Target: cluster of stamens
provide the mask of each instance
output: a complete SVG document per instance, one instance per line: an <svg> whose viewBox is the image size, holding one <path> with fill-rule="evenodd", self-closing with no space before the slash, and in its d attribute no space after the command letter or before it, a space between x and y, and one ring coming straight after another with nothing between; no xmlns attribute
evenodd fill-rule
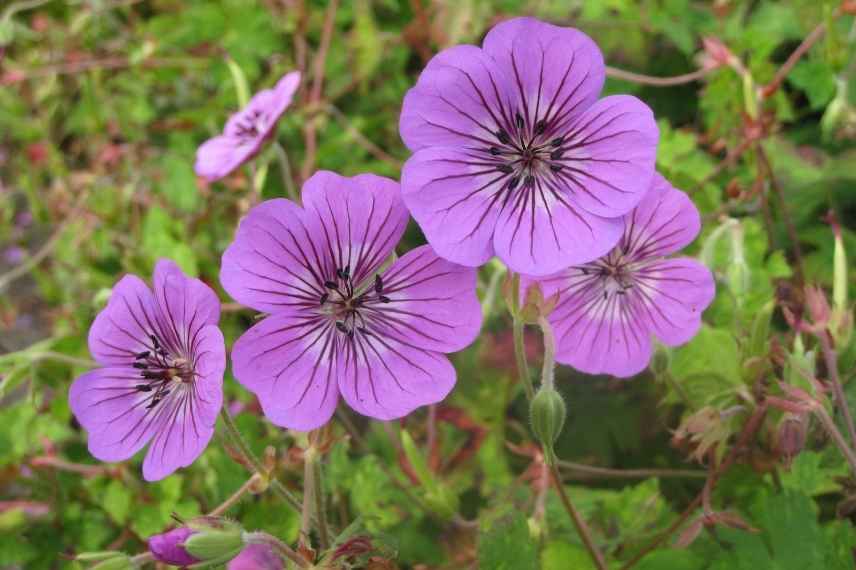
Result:
<svg viewBox="0 0 856 570"><path fill-rule="evenodd" d="M514 122L514 135L502 127L493 133L500 145L492 145L487 150L494 157L503 161L496 166L496 170L510 177L505 184L506 189L513 190L522 184L523 189L534 186L537 177L547 171L558 173L566 167L562 162L565 157L565 136L556 136L551 138L550 128L546 120L542 119L535 122L530 129L520 112L516 112Z"/></svg>
<svg viewBox="0 0 856 570"><path fill-rule="evenodd" d="M366 335L370 335L365 318L359 310L372 302L390 303L391 299L383 294L384 288L382 277L377 273L374 277L374 282L372 287L359 291L350 273L350 266L336 269L336 280L327 280L323 284L326 291L320 296L320 305L324 313L328 314L333 318L336 329L350 338L354 337L355 331Z"/></svg>
<svg viewBox="0 0 856 570"><path fill-rule="evenodd" d="M236 126L235 136L246 138L257 138L264 128L264 114L258 110L253 110L244 115Z"/></svg>
<svg viewBox="0 0 856 570"><path fill-rule="evenodd" d="M140 371L140 377L146 382L135 385L136 391L140 392L153 393L150 402L146 405L146 409L151 409L158 405L161 401L169 395L174 382L182 382L186 383L192 381L193 373L186 359L172 357L162 345L156 336L152 334L150 338L152 342L152 349L146 350L136 354L132 366Z"/></svg>
<svg viewBox="0 0 856 570"><path fill-rule="evenodd" d="M593 276L601 282L603 287L603 299L605 300L609 297L610 293L614 293L618 295L626 295L628 291L634 287L634 280L632 268L620 254L615 255L611 254L604 258L592 263L578 267L582 274L588 276Z"/></svg>

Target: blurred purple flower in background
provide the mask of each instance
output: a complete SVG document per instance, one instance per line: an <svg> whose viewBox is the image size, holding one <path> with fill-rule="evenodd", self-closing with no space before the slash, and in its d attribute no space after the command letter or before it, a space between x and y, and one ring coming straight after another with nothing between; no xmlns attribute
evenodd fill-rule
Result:
<svg viewBox="0 0 856 570"><path fill-rule="evenodd" d="M154 292L135 275L126 275L115 285L108 306L96 317L89 334L89 351L101 367L78 377L70 388L69 398L72 411L89 435L89 450L98 459L111 462L126 460L151 442L143 464L143 476L148 481L158 480L191 463L202 453L212 436L222 401L222 385L226 356L223 336L218 327L220 304L214 292L199 280L186 277L173 261L162 260L157 263L153 278Z"/></svg>
<svg viewBox="0 0 856 570"><path fill-rule="evenodd" d="M404 100L399 129L405 144L415 153L405 165L401 177L405 203L438 254L458 263L477 267L496 254L511 270L532 275L546 275L574 264L590 261L608 252L622 235L622 217L639 202L653 178L658 129L649 107L632 96L611 96L598 100L606 76L602 54L593 41L579 30L554 26L531 18L518 18L499 24L488 33L481 48L465 44L445 50L432 59Z"/></svg>
<svg viewBox="0 0 856 570"><path fill-rule="evenodd" d="M279 555L274 552L271 546L264 544L251 544L244 547L240 554L230 561L227 566L227 570L282 570L284 567L282 559Z"/></svg>
<svg viewBox="0 0 856 570"><path fill-rule="evenodd" d="M625 230L619 244L604 257L588 264L572 267L555 275L537 280L527 279L524 287L534 282L539 283L545 297L559 294L558 304L548 319L554 328L557 342L557 360L589 374L605 373L621 377L632 376L647 367L652 351L651 334L667 345L674 346L689 341L701 327L701 313L711 302L716 291L711 271L696 260L687 258L665 258L689 244L700 231L699 213L686 194L674 188L658 173L643 201L625 219Z"/></svg>
<svg viewBox="0 0 856 570"><path fill-rule="evenodd" d="M212 182L223 178L256 155L267 139L272 135L281 116L289 106L299 86L301 76L299 72L295 71L284 75L273 89L263 90L256 94L242 110L231 116L225 126L223 134L214 137L202 144L197 151L195 170L196 174Z"/></svg>
<svg viewBox="0 0 856 570"><path fill-rule="evenodd" d="M340 394L354 410L380 420L402 417L417 407L442 400L454 386L456 374L445 353L461 350L474 340L481 326L481 309L476 294L476 271L439 258L428 245L412 250L383 270L383 265L403 235L408 219L397 182L369 174L346 178L330 172L318 172L305 183L302 194L304 209L285 199L269 200L252 209L239 226L235 240L223 255L221 282L228 293L241 303L270 315L239 338L232 352L234 373L240 382L258 396L267 418L278 425L305 431L325 424L334 412Z"/></svg>
<svg viewBox="0 0 856 570"><path fill-rule="evenodd" d="M25 250L18 246L10 246L3 251L3 259L7 264L12 265L16 265L22 262L25 256Z"/></svg>

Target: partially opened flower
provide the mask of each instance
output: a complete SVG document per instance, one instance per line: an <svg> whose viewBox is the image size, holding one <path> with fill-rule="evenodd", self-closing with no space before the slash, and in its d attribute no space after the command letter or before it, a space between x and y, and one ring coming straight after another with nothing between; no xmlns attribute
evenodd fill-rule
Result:
<svg viewBox="0 0 856 570"><path fill-rule="evenodd" d="M290 104L299 86L301 74L296 71L284 75L273 89L263 90L254 95L245 108L231 116L225 126L223 134L213 137L201 145L197 151L195 173L211 182L221 179L255 156L268 138L272 135L280 118Z"/></svg>
<svg viewBox="0 0 856 570"><path fill-rule="evenodd" d="M619 244L604 257L587 264L575 266L549 277L527 281L524 286L538 282L545 296L559 295L558 304L548 318L554 328L557 346L557 360L591 374L605 373L621 377L631 376L643 370L651 359L653 335L666 345L675 346L689 341L701 327L701 313L712 301L715 291L714 281L710 271L696 260L684 257L667 258L691 242L700 231L699 213L686 194L674 188L658 174L642 202L625 217L625 229Z"/></svg>
<svg viewBox="0 0 856 570"><path fill-rule="evenodd" d="M475 292L475 270L449 262L437 256L429 246L418 247L385 267L409 220L396 182L369 174L346 178L330 172L318 172L304 184L302 195L304 208L284 199L269 200L254 208L241 223L235 239L223 256L221 279L224 288L239 302L270 315L237 340L232 353L234 373L240 382L258 396L267 417L276 424L305 431L324 424L332 415L340 394L353 409L365 415L382 419L399 418L417 407L442 400L455 384L455 371L444 353L460 350L472 342L480 329L481 311Z"/></svg>
<svg viewBox="0 0 856 570"><path fill-rule="evenodd" d="M546 275L575 264L590 261L608 252L622 235L622 216L638 204L653 178L658 129L649 107L632 96L612 96L598 99L606 73L601 52L589 37L575 29L554 26L531 18L518 18L499 24L488 33L481 48L465 44L445 50L432 59L404 100L399 129L405 144L415 153L403 167L402 182L405 203L437 253L447 259L474 267L496 255L514 271L532 275Z"/></svg>
<svg viewBox="0 0 856 570"><path fill-rule="evenodd" d="M222 383L225 366L225 348L222 334L217 326L220 305L215 293L199 280L186 277L172 261L162 260L157 263L153 278L153 291L135 275L124 276L114 288L108 305L96 318L89 332L89 350L100 367L77 378L70 388L70 406L79 423L87 430L89 450L98 459L111 462L126 460L150 444L142 467L145 480L158 480L191 463L202 453L211 438L222 401Z"/></svg>

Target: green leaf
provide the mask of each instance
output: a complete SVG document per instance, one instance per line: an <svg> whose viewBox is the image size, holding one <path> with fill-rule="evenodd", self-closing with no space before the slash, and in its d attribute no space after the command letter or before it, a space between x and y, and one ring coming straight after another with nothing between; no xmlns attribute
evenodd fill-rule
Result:
<svg viewBox="0 0 856 570"><path fill-rule="evenodd" d="M582 546L560 541L551 541L544 549L541 554L541 570L565 570L572 568L575 570L594 570L596 567L586 549Z"/></svg>
<svg viewBox="0 0 856 570"><path fill-rule="evenodd" d="M132 496L128 487L117 480L113 480L109 484L104 492L102 500L104 509L113 519L117 523L121 525L126 522L129 514L132 503Z"/></svg>
<svg viewBox="0 0 856 570"><path fill-rule="evenodd" d="M688 343L674 350L671 362L671 374L682 387L692 402L699 407L732 392L734 388L741 385L740 357L737 343L733 335L728 331L703 325L698 334Z"/></svg>
<svg viewBox="0 0 856 570"><path fill-rule="evenodd" d="M482 530L479 537L478 550L479 566L480 570L512 570L533 569L538 567L538 559L536 546L530 535L527 521L521 513L514 511L503 520L496 521L486 530Z"/></svg>
<svg viewBox="0 0 856 570"><path fill-rule="evenodd" d="M826 61L817 58L801 60L793 69L788 76L788 81L796 87L804 91L809 100L811 108L815 110L824 108L836 93L836 83L834 71Z"/></svg>

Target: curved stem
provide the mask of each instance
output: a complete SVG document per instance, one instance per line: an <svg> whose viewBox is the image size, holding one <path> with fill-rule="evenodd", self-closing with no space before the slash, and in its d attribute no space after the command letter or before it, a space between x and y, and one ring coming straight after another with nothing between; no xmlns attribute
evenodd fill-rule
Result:
<svg viewBox="0 0 856 570"><path fill-rule="evenodd" d="M534 396L534 391L525 352L524 337L524 325L521 319L516 314L513 318L513 333L515 353L515 357L519 378L524 387L527 400L531 401Z"/></svg>
<svg viewBox="0 0 856 570"><path fill-rule="evenodd" d="M661 87L675 86L690 83L701 79L717 68L702 68L692 72L676 76L668 77L656 77L627 71L606 65L606 75L613 78L639 84Z"/></svg>
<svg viewBox="0 0 856 570"><path fill-rule="evenodd" d="M299 193L294 183L293 175L288 156L284 148L277 142L273 142L272 147L280 167L283 184L290 199L299 204L300 200Z"/></svg>

